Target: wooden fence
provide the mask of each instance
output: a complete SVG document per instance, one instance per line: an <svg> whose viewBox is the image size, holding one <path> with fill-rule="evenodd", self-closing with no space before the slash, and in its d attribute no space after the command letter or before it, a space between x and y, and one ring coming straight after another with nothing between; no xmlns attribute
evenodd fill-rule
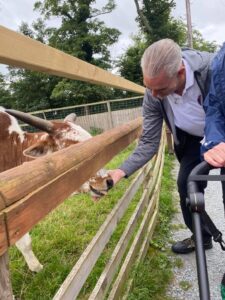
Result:
<svg viewBox="0 0 225 300"><path fill-rule="evenodd" d="M8 248L12 245L65 199L75 190L102 167L112 158L140 135L142 119L140 118L110 130L83 143L75 145L50 155L6 171L0 174L0 289L1 299L13 299L8 264ZM140 261L144 256L155 225L158 211L158 201L164 154L165 140L163 135L159 155L140 171L122 198L108 216L96 235L88 246L53 299L73 300L77 296L100 254L103 250L141 183L144 183L144 192L108 263L89 299L102 299L107 292L119 265L122 264L115 281L109 293L109 299L118 299L122 293L129 271L135 260ZM69 78L88 81L92 83L103 84L122 89L143 93L144 88L77 59L22 35L0 26L0 63L6 63L14 66L27 68ZM129 250L127 248L132 234L140 218L141 223ZM122 258L126 250L128 251L124 261Z"/></svg>

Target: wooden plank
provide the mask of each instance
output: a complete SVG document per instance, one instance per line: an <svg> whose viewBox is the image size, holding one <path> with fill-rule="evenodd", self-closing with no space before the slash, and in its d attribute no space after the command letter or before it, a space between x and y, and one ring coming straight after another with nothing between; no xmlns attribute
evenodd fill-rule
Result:
<svg viewBox="0 0 225 300"><path fill-rule="evenodd" d="M6 205L8 206L24 197L35 190L66 172L72 168L74 168L86 160L90 160L90 164L100 152L102 158L102 164L100 159L98 164L96 164L96 168L93 168L91 164L89 169L92 169L92 176L97 171L116 154L127 146L139 136L141 129L142 117L116 128L110 130L104 133L82 143L77 144L39 159L25 163L15 168L5 171L0 174L0 193L4 198ZM84 181L91 177L85 176ZM81 168L79 173L82 173ZM110 149L110 156L108 152Z"/></svg>
<svg viewBox="0 0 225 300"><path fill-rule="evenodd" d="M148 199L147 196L147 190L144 190L144 191L141 198L124 231L111 256L110 260L103 271L92 293L89 298L89 300L103 299L106 294L111 283L114 275L122 259L124 253L127 247L129 241L135 229L135 227L140 216L141 215L146 204Z"/></svg>
<svg viewBox="0 0 225 300"><path fill-rule="evenodd" d="M108 216L106 220L101 227L76 264L56 294L53 299L56 300L62 299L65 300L75 299L82 287L91 271L97 260L111 236L117 225L117 224L124 214L129 204L140 185L144 179L144 172L141 170L136 177L132 182L129 188L112 211Z"/></svg>
<svg viewBox="0 0 225 300"><path fill-rule="evenodd" d="M4 216L1 212L0 215L0 255L2 255L7 250L8 246L8 241L6 231L6 226L4 218Z"/></svg>
<svg viewBox="0 0 225 300"><path fill-rule="evenodd" d="M136 256L137 252L144 237L145 232L148 225L151 217L154 212L157 197L157 193L154 193L154 195L151 200L149 204L136 236L133 242L122 266L115 282L109 295L107 299L110 300L115 299L117 300L121 296L123 287L126 279L127 279L129 271L133 263Z"/></svg>
<svg viewBox="0 0 225 300"><path fill-rule="evenodd" d="M161 164L156 167L158 170L157 179L153 195L143 220L140 226L139 230L122 266L115 282L111 291L108 299L112 300L113 299L117 299L121 296L122 292L125 282L128 277L128 273L136 256L139 246L141 240L142 238L143 242L137 258L137 262L144 256L146 251L151 234L153 231L155 226L156 218L158 211L159 191L164 163L165 140L165 136L163 131L162 137L162 141L161 145L162 149L157 158ZM152 227L149 230L149 226L146 234L143 239L144 232L148 222L149 222L149 218L150 214L148 214L149 207L152 203L153 200L155 204L155 210L150 222ZM152 187L152 182L151 184L149 187ZM128 289L131 284L129 283ZM157 166L157 160L156 163Z"/></svg>
<svg viewBox="0 0 225 300"><path fill-rule="evenodd" d="M78 80L87 81L91 83L99 84L139 93L144 95L145 88L121 77L112 74L100 68L83 61L77 58L32 39L22 34L15 32L0 25L0 38L1 42L0 47L0 63L7 64L18 67L26 68L31 70L44 72L50 74L68 78Z"/></svg>
<svg viewBox="0 0 225 300"><path fill-rule="evenodd" d="M9 262L8 255L7 251L4 255L0 256L0 299L3 300L13 300L14 298L13 296L11 283L9 269Z"/></svg>
<svg viewBox="0 0 225 300"><path fill-rule="evenodd" d="M146 241L147 242L147 246L146 248L147 250L149 246L149 242L154 232L154 231L156 224L158 213L158 208L154 213L149 224L149 226L147 230L146 237L144 241L140 250L140 252L142 252L146 245ZM122 300L126 300L128 298L130 290L131 290L133 283L133 278L130 278L128 282L126 284L126 291L122 296ZM135 264L137 267L140 262L139 259L140 255L139 255ZM148 243L147 241L148 239Z"/></svg>
<svg viewBox="0 0 225 300"><path fill-rule="evenodd" d="M147 250L149 246L149 242L152 236L155 227L155 223L157 222L153 222L152 219L149 226L149 229L148 229L144 240L138 255L137 261L137 265L141 260L143 260L146 254ZM158 176L158 183L155 185L158 185L160 189L164 163L165 151L163 151L161 157L162 155L160 168ZM158 213L158 207L160 196L159 194L158 197L156 204L156 210Z"/></svg>

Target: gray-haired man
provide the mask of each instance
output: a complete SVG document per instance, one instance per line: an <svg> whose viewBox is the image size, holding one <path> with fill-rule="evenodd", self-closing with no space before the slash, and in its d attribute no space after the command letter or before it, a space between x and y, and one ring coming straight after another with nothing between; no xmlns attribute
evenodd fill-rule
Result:
<svg viewBox="0 0 225 300"><path fill-rule="evenodd" d="M110 172L115 185L121 178L129 176L151 159L158 150L160 142L163 119L165 120L173 135L175 151L180 164L180 168L177 182L180 199L180 203L185 223L192 232L192 227L191 214L186 206L187 188L187 178L191 170L201 161L200 154L200 142L204 136L205 114L202 105L205 98L208 92L210 79L210 69L211 61L214 55L210 53L197 51L190 49L182 49L173 41L169 39L163 39L153 44L146 49L143 55L141 63L146 91L143 103L143 131L138 146L130 157L117 169ZM177 243L172 246L172 250L177 253L188 253L195 250L195 246L193 236ZM212 237L204 223L202 231L205 249L212 249Z"/></svg>

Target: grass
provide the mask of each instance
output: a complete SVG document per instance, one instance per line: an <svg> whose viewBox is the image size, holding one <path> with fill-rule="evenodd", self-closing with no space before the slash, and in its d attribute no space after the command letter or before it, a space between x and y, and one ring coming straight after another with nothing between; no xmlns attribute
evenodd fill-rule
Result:
<svg viewBox="0 0 225 300"><path fill-rule="evenodd" d="M133 177L127 180L123 180L118 184L116 188L111 190L109 194L100 201L96 203L90 200L89 196L84 194L75 196L68 199L41 222L32 230L33 249L40 261L44 265L44 269L38 274L34 274L29 271L19 251L13 246L10 250L11 261L10 266L12 276L13 290L16 297L26 300L38 299L43 300L51 299L58 289L88 244L92 239L107 216L128 187ZM169 235L169 228L168 223L173 211L170 192L173 182L170 175L170 170L172 166L171 158L167 156L164 172L160 204L159 224L153 241L143 265L139 266L135 273L135 279L133 289L129 296L129 299L167 299L158 297L171 278L170 263L164 251L165 238ZM88 298L108 260L141 196L142 190L141 187L129 205L127 211L120 222L81 291L79 298L83 300ZM128 156L135 146L131 145L111 161L107 166L108 169L113 169L119 166L122 161Z"/></svg>

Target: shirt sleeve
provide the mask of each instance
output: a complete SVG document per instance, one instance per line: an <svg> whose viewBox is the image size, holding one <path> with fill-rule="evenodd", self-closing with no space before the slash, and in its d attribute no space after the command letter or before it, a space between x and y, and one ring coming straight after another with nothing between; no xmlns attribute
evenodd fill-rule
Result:
<svg viewBox="0 0 225 300"><path fill-rule="evenodd" d="M137 147L134 151L128 158L119 168L124 171L127 177L143 166L146 163L157 153L159 147L161 135L163 120L162 110L159 102L160 100L152 97L150 91L146 90L146 91L143 103L143 124L142 133Z"/></svg>
<svg viewBox="0 0 225 300"><path fill-rule="evenodd" d="M202 154L221 142L225 142L225 43L217 54L213 61L212 68L211 82L210 85L209 92L204 102L204 107L206 115L205 130L205 139L201 150Z"/></svg>

